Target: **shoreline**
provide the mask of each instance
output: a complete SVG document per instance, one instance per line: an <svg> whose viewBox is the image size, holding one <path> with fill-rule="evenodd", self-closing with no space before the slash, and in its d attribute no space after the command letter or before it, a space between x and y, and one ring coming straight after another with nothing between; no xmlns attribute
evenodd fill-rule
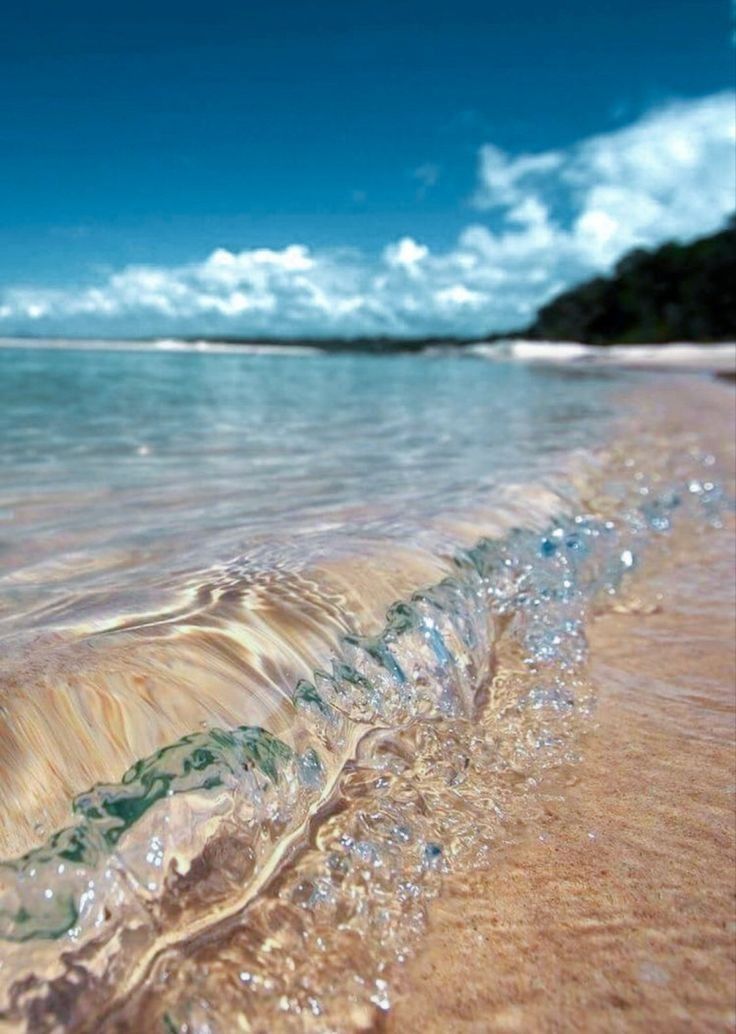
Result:
<svg viewBox="0 0 736 1034"><path fill-rule="evenodd" d="M705 343L675 342L655 344L629 344L593 345L576 342L529 340L518 338L500 338L492 340L429 339L283 340L237 340L210 338L195 339L183 338L123 339L0 338L0 349L159 352L163 354L276 356L305 358L324 355L377 357L404 356L469 358L568 367L578 370L604 368L736 375L736 342Z"/></svg>
<svg viewBox="0 0 736 1034"><path fill-rule="evenodd" d="M623 368L635 370L695 372L722 374L736 373L736 343L698 344L683 342L655 344L592 345L575 342L552 342L516 339L511 339L493 344L479 343L468 347L473 354L494 361L516 361L524 363L561 366L580 369Z"/></svg>
<svg viewBox="0 0 736 1034"><path fill-rule="evenodd" d="M606 451L616 470L620 468L625 456L637 456L641 461L652 455L658 455L658 445L664 450L664 454L670 458L680 456L678 449L684 449L683 457L691 446L702 443L705 448L708 442L699 435L683 436L683 421L691 420L690 426L702 431L702 412L708 412L714 444L720 445L724 429L723 419L730 415L733 403L733 394L729 388L711 381L694 379L685 385L679 377L670 379L658 379L659 388L649 393L646 397L648 403L646 409L641 407L641 398L647 391L640 386L635 388L626 410L642 411L646 414L636 436L630 433L628 438L622 439L620 434L615 434ZM280 873L276 882L272 888L266 888L266 892L252 910L252 914L258 916L262 910L267 916L272 906L277 904L273 894L280 894L279 886L288 887L289 881L300 880L299 871L292 865ZM581 472L584 482L581 486L583 500L587 499L591 512L598 512L597 497L601 500L602 512L605 512L608 505L602 496L597 495L602 486L596 475L589 482ZM661 469L655 466L652 486L654 494L653 501L657 498L659 493L670 485L670 472L666 464ZM188 940L187 945L181 945L182 952L186 953L198 951L204 951L207 959L207 951L204 940L214 945L216 931L212 930L197 945ZM428 940L420 940L413 946L413 950L419 950L418 960L425 957L425 949L431 951L432 935L431 931ZM306 873L308 874L312 865L319 867L324 860L318 850L316 854L305 859ZM169 966L164 952L160 959L163 969L157 965L155 969L156 979L166 979L165 974ZM506 855L505 849L501 846L498 864L493 862L489 871L494 879L498 877L497 864L504 866ZM243 938L247 941L249 928L246 922L241 934L237 928L236 917L233 917L234 927L231 923L231 929L235 930L236 939ZM429 827L426 834L433 843L442 841L442 836ZM286 979L286 971L281 972L282 967L278 964L272 974L274 979L281 978ZM463 963L460 969L460 975L463 981L463 986L467 986L467 964ZM273 961L269 962L265 956L262 961L265 965L264 980L270 979L268 967L274 965ZM316 823L314 831L315 838L321 843L324 834L320 826ZM355 968L356 977L366 974L369 980L370 969L366 970L360 965ZM622 430L631 432L634 425L621 420ZM222 956L214 955L208 959L215 965L219 957L227 957L228 952L227 948ZM466 916L461 914L461 931L467 932ZM428 891L430 898L434 896L432 889L434 876L430 876ZM362 808L371 804L370 798L366 798L362 805L359 801L355 804ZM358 1022L356 1013L355 1029L362 1029L366 1026L362 1021ZM446 944L441 944L442 957L446 958L448 954ZM303 882L298 882L292 892L299 894ZM636 468L624 476L628 484ZM691 460L685 456L685 468L691 469ZM522 904L528 905L529 901L528 896L522 896ZM543 790L539 800L543 802L548 799ZM535 816L532 820L533 829L537 831L537 821ZM411 748L404 757L415 756ZM477 789L482 795L484 792L483 785L479 785ZM480 890L473 897L483 899ZM216 992L211 999L213 1002L219 1000ZM646 616L646 608L636 612ZM258 930L260 921L255 919L255 929ZM275 931L269 931L269 940L275 935ZM140 1003L144 1011L151 1005L147 1005ZM669 437L669 431L676 433L674 438ZM403 1007L400 999L397 1006L399 1010ZM497 851L493 849L492 858L496 858ZM446 895L442 895L441 902L447 901ZM640 499L636 506L644 505ZM401 924L397 928L397 933L401 932ZM434 761L428 770L433 771ZM640 400L637 408L637 393ZM349 781L351 777L348 772L346 777ZM224 974L223 979L229 979L228 975ZM523 810L526 805L522 803L520 806ZM613 760L617 763L617 758L614 754ZM455 817L452 817L451 824L455 822ZM345 964L344 959L341 955L343 967ZM567 804L565 804L565 814L567 814ZM522 879L521 884L529 882ZM621 452L622 448L630 451ZM378 981L383 984L383 977ZM624 598L629 598L627 592ZM514 808L510 805L512 814ZM432 855L432 860L438 856ZM528 892L528 886L523 889ZM435 911L431 909L430 916ZM207 972L206 965L203 972ZM453 885L451 880L450 891ZM650 571L648 566L646 572ZM622 553L622 563L624 558ZM447 806L447 801L443 807Z"/></svg>
<svg viewBox="0 0 736 1034"><path fill-rule="evenodd" d="M594 729L583 738L583 760L564 787L554 780L546 787L543 823L536 835L506 849L489 868L451 877L429 912L429 929L410 963L396 974L397 994L391 1010L374 1028L397 1034L402 1030L449 1031L731 1031L736 1021L733 996L736 951L733 873L736 869L734 814L734 657L731 649L736 621L731 562L736 542L732 523L726 543L700 538L695 555L687 536L678 536L656 564L647 564L630 586L630 606L597 616L591 628L591 673L600 694ZM710 441L717 444L733 417L734 395L708 414Z"/></svg>
<svg viewBox="0 0 736 1034"><path fill-rule="evenodd" d="M478 961L470 902L498 901L499 881L511 871L505 863L535 835L543 834L556 797L561 820L576 814L574 794L568 806L565 776L583 784L577 760L576 719L560 733L560 754L548 783L549 762L541 756L527 769L522 748L520 772L534 777L517 782L514 763L488 785L480 756L460 781L463 791L447 793L445 765L450 765L451 786L455 785L457 759L467 756L469 744L460 734L454 756L433 747L423 754L421 729L398 741L396 762L419 773L420 797L431 803L417 812L400 774L396 784L380 764L381 738L346 777L342 802L336 810L315 818L305 850L280 871L253 906L192 943L157 957L137 995L105 1017L104 1030L138 1029L146 1017L166 1015L174 1027L212 1012L232 1023L240 1014L253 1030L436 1030L537 1029L534 1022L488 1027L488 960ZM385 821L402 829L404 820L421 822L418 843L434 848L434 861L446 852L452 875L444 892L433 864L422 863L426 890L405 896L400 858L404 849L391 835L373 857L369 840L361 849L358 869L350 864L353 848ZM678 379L654 399L632 453L632 440L611 442L610 458L617 470L627 454L645 458L669 419L679 423L689 396ZM480 720L495 740L515 678L513 644L501 634L494 680ZM702 381L691 399L691 413L710 403L716 411L731 394L722 386ZM628 629L650 611L635 598L636 582L614 605L614 613L624 613ZM510 881L524 915L534 903L524 865ZM453 903L452 889L469 887L473 890L462 894L452 930L438 928L437 916ZM610 767L627 755L618 739L602 776L603 787L610 787ZM668 490L672 470L652 474L653 491ZM431 955L436 959L425 984L416 976ZM473 883L482 858L490 884ZM593 510L600 485L595 477L587 486ZM520 723L547 719L522 708ZM513 748L514 717L501 738ZM685 520L677 542L691 535L695 527ZM646 590L654 567L648 562L643 571ZM587 674L574 690L586 696ZM531 725L532 743L545 729ZM695 448L695 440L681 437L681 444ZM429 935L424 920L425 904L429 912ZM509 989L501 989L505 1012ZM236 982L247 980L247 995ZM417 960L404 969L406 957ZM669 535L660 549L668 551ZM545 1029L560 1030L554 1021Z"/></svg>

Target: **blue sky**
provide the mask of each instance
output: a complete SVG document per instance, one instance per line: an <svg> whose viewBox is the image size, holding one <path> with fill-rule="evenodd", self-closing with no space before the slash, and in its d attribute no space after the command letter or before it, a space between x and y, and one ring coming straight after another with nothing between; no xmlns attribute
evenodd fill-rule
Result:
<svg viewBox="0 0 736 1034"><path fill-rule="evenodd" d="M93 334L200 333L286 334L478 332L522 324L554 290L610 265L627 247L714 230L733 206L733 56L729 5L721 0L570 0L561 4L464 0L396 0L197 4L158 2L113 5L30 2L5 12L0 54L0 332Z"/></svg>

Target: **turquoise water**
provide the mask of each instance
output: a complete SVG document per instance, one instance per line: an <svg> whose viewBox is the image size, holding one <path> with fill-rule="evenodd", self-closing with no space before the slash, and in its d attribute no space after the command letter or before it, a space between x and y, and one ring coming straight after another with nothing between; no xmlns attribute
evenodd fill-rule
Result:
<svg viewBox="0 0 736 1034"><path fill-rule="evenodd" d="M257 555L261 564L303 564L310 549L323 550L354 535L379 534L405 543L437 514L470 509L500 486L554 476L568 450L588 445L603 433L615 378L569 377L528 367L442 357L344 357L18 349L0 350L0 632L70 620L90 603L84 594L95 593L105 614L158 603L185 569L204 569L218 560Z"/></svg>
<svg viewBox="0 0 736 1034"><path fill-rule="evenodd" d="M379 736L422 737L423 723L446 730L427 755L417 746L413 762L428 771L423 791L437 803L420 822L413 797L397 800L388 841L357 838L349 856L373 864L396 835L411 846L384 868L393 884L408 879L418 900L454 839L471 840L479 822L454 810L458 757L478 756L477 795L486 800L484 759L499 749L498 729L476 726L502 630L529 669L512 693L529 700L522 722L509 725L499 757L525 757L565 739L547 725L549 713L566 722L586 705L584 616L594 593L615 585L633 561L625 536L638 533L640 517L621 526L576 515L571 471L595 463L594 452L609 432L627 376L576 374L454 356L374 357L35 348L0 350L0 752L2 843L0 871L0 1017L46 1029L96 1027L108 997L152 990L140 974L172 943L194 938L255 900L270 909L267 887L310 821L342 795L365 742ZM230 1029L241 999L204 987L209 1018L196 1025L188 1005L161 1013L161 1029ZM371 917L376 903L361 882L355 891L356 916ZM286 972L267 952L258 962L267 986ZM668 522L668 502L653 510L653 521ZM30 971L47 975L33 986L24 984ZM155 991L157 1010L169 994Z"/></svg>

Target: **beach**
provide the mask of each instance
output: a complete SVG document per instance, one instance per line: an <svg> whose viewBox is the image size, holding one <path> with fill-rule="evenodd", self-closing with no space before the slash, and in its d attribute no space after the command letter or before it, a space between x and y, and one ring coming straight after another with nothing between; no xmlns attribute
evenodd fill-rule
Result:
<svg viewBox="0 0 736 1034"><path fill-rule="evenodd" d="M728 929L733 848L732 710L733 387L704 377L583 373L428 358L425 362L353 359L341 371L349 412L359 384L395 380L394 398L449 383L440 427L433 412L394 420L391 440L404 446L380 467L369 425L351 438L352 482L332 481L324 459L338 447L322 438L320 480L310 486L311 452L298 474L304 507L286 519L280 503L295 494L279 442L261 482L262 451L245 457L221 411L224 436L204 442L194 470L215 454L223 511L201 508L178 408L156 416L159 438L131 435L124 411L100 443L98 402L93 399L73 448L58 451L75 478L108 463L109 492L81 496L90 513L52 562L35 540L5 580L4 740L13 792L4 799L6 851L28 852L3 866L2 1018L10 1029L299 1031L388 1029L586 1029L728 1023L733 930ZM232 370L279 393L291 359L195 356L211 386ZM57 520L59 500L55 479L27 512L40 525ZM90 384L110 362L126 377L136 368L118 355L90 359ZM179 357L152 357L154 399ZM455 417L470 407L486 422L483 442ZM134 538L119 513L134 515L142 497L146 533ZM324 433L302 410L291 434ZM406 512L405 452L418 479ZM508 398L535 395L535 414L509 406ZM316 378L331 359L298 358ZM366 475L381 493L359 509ZM18 463L34 455L20 427ZM151 482L163 470L177 474L155 494ZM27 362L68 365L67 354ZM210 531L181 551L196 526ZM14 619L12 602L25 606L25 622ZM256 550L225 561L246 542ZM495 457L494 480L481 480Z"/></svg>
<svg viewBox="0 0 736 1034"><path fill-rule="evenodd" d="M732 525L721 540L683 536L641 573L630 589L642 606L598 615L591 629L591 667L599 693L595 728L585 735L580 768L548 783L542 827L502 853L488 869L452 878L430 911L429 932L415 959L399 977L399 992L384 1029L442 1031L731 1031L736 1021L735 782L734 538ZM708 392L708 416L695 415L698 391L670 411L670 422L691 418L714 445L732 443L733 394Z"/></svg>
<svg viewBox="0 0 736 1034"><path fill-rule="evenodd" d="M5 10L0 255L0 1034L736 1034L736 142L732 12L725 3L492 4L484 0L222 3L206 18L200 4L42 2Z"/></svg>

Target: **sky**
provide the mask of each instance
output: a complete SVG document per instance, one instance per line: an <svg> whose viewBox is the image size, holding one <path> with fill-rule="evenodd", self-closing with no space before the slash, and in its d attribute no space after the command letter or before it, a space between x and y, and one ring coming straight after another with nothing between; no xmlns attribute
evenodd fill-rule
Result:
<svg viewBox="0 0 736 1034"><path fill-rule="evenodd" d="M490 0L221 0L216 5L164 0L119 4L30 0L6 9L0 43L0 333L122 336L222 334L259 337L458 334L466 336L524 326L542 303L572 283L610 269L629 248L697 237L720 227L736 206L734 56L731 10L727 0L519 0L501 3Z"/></svg>

